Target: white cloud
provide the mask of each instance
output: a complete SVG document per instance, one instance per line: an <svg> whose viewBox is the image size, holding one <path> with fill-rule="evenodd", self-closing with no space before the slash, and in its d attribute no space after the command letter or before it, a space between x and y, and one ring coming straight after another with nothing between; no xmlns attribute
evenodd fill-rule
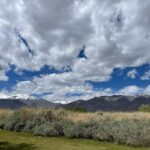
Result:
<svg viewBox="0 0 150 150"><path fill-rule="evenodd" d="M1 32L0 37L1 41L0 52L0 56L6 64L15 64L19 69L38 70L45 64L54 66L58 68L66 66L71 66L81 74L80 70L84 69L84 76L85 76L92 80L100 80L98 81L108 80L114 67L138 66L149 61L150 57L148 49L150 47L149 38L149 10L150 2L147 0L143 3L142 1L138 0L129 1L129 0L124 1L116 0L110 2L102 0L102 1L95 0L91 1L85 0L84 1L78 0L71 1L67 0L62 0L61 2L58 0L45 0L44 3L40 0L33 1L17 0L10 1L6 0L0 0L0 30ZM80 49L84 44L87 46L86 53L89 61L79 61L75 59ZM15 28L27 41L34 54L33 57L29 54L28 49L23 42L19 43L18 38L15 32ZM78 69L75 69L77 65Z"/></svg>
<svg viewBox="0 0 150 150"><path fill-rule="evenodd" d="M3 99L5 99L10 98L10 97L7 92L7 94L1 92L0 94L0 98Z"/></svg>
<svg viewBox="0 0 150 150"><path fill-rule="evenodd" d="M123 89L119 90L119 92L118 93L122 95L138 95L143 93L143 89L134 85L132 85L130 86L124 87Z"/></svg>
<svg viewBox="0 0 150 150"><path fill-rule="evenodd" d="M150 71L146 71L148 72L145 72L143 76L140 77L141 80L150 80Z"/></svg>
<svg viewBox="0 0 150 150"><path fill-rule="evenodd" d="M52 102L57 102L66 103L71 102L77 100L88 100L94 97L98 97L108 95L124 95L128 96L143 95L150 95L150 85L144 88L133 85L127 86L117 91L112 91L114 90L110 88L102 89L93 89L93 87L92 86L88 84L84 84L80 85L71 83L70 85L64 82L63 78L56 78L48 76L45 76L41 78L36 78L29 82L22 82L18 83L12 92L3 91L6 95L13 96L27 97L31 97L33 98L32 94L36 94L34 93L41 95L45 93L47 93L47 94L42 96L42 98ZM33 88L33 84L37 85ZM66 96L68 95L74 95L72 96ZM44 78L46 79L41 79Z"/></svg>
<svg viewBox="0 0 150 150"><path fill-rule="evenodd" d="M149 95L150 95L150 85L149 84L146 88L145 87L144 94Z"/></svg>
<svg viewBox="0 0 150 150"><path fill-rule="evenodd" d="M137 69L132 69L134 70L130 70L127 74L127 77L134 79L137 77L135 76L139 73L135 70Z"/></svg>
<svg viewBox="0 0 150 150"><path fill-rule="evenodd" d="M82 79L73 76L72 73L68 72L70 73L56 74L58 75L54 74L47 75L40 77L36 77L31 81L26 81L18 82L16 86L14 87L12 92L10 93L14 95L15 95L18 93L25 95L32 95L36 94L43 95L42 97L50 101L56 102L60 101L67 102L76 100L81 99L87 100L88 99L96 96L107 95L111 95L112 91L110 88L105 89L95 90L93 88L90 84L85 84ZM66 96L69 95L73 95L71 94L76 94L78 95L70 96ZM45 96L44 93L47 93Z"/></svg>

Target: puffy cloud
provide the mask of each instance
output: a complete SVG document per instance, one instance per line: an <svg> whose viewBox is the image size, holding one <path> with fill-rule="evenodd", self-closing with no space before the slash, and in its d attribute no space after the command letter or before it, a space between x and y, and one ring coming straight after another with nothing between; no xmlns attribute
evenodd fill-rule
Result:
<svg viewBox="0 0 150 150"><path fill-rule="evenodd" d="M117 93L124 95L138 95L143 93L143 89L134 85L132 85L130 86L124 87L123 89L119 90L119 92Z"/></svg>
<svg viewBox="0 0 150 150"><path fill-rule="evenodd" d="M139 73L135 70L137 69L132 69L134 70L130 70L127 74L127 77L134 79L137 77L135 76Z"/></svg>
<svg viewBox="0 0 150 150"><path fill-rule="evenodd" d="M127 86L123 88L116 92L114 93L116 94L120 94L129 96L130 95L150 95L150 85L149 85L145 87L139 87L135 85L129 85L131 86Z"/></svg>
<svg viewBox="0 0 150 150"><path fill-rule="evenodd" d="M54 74L46 75L40 77L36 77L31 81L26 81L18 82L11 92L11 95L15 95L19 93L19 94L24 95L34 96L35 95L40 95L41 97L50 101L57 102L67 102L76 100L81 99L87 100L88 99L97 96L106 95L110 95L112 92L113 91L109 88L105 89L95 90L93 88L90 84L84 83L84 80L81 79L76 76L71 72L67 72L69 73L57 74L58 75Z"/></svg>
<svg viewBox="0 0 150 150"><path fill-rule="evenodd" d="M87 0L82 1L78 0L71 1L67 0L49 0L44 1L38 0L28 1L22 0L15 0L11 1L5 0L1 0L0 4L1 8L0 13L1 20L0 21L1 32L0 37L2 41L0 49L1 53L1 57L6 64L15 64L19 69L38 70L45 64L57 67L71 66L76 68L77 65L79 71L84 68L86 75L93 80L99 80L108 79L114 67L136 66L144 63L149 62L149 53L148 49L150 45L149 42L149 17L148 15L150 2L147 0L144 3L139 0L128 1L123 1L115 0L110 2L108 1L103 1L93 0L92 2ZM88 59L88 61L79 62L75 59L80 49L85 44L87 47L86 52ZM30 47L33 51L33 56L30 55L27 48L23 42L19 42L15 30L25 39L27 40ZM103 68L106 68L107 72L103 73ZM92 76L88 73L93 72ZM94 71L96 67L98 72ZM106 78L102 77L106 75Z"/></svg>
<svg viewBox="0 0 150 150"><path fill-rule="evenodd" d="M30 96L37 95L41 95L43 99L44 98L50 101L57 102L67 102L76 100L80 99L84 99L84 100L97 96L106 95L110 95L112 92L113 91L109 88L106 89L94 90L93 87L89 84L83 82L85 81L80 79L80 78L72 76L72 73L70 72L66 73L60 74L53 74L47 75L40 77L36 77L31 81L26 81L18 82L17 84L13 89L11 93L13 95L15 95L19 93L25 95L32 95Z"/></svg>
<svg viewBox="0 0 150 150"><path fill-rule="evenodd" d="M150 95L150 85L149 84L146 88L145 87L144 94L149 95Z"/></svg>
<svg viewBox="0 0 150 150"><path fill-rule="evenodd" d="M0 96L1 99L6 99L11 97L7 94L9 93L5 94L7 93L2 93L1 91Z"/></svg>
<svg viewBox="0 0 150 150"><path fill-rule="evenodd" d="M143 76L140 77L141 80L150 80L150 71L146 71L148 72L145 72Z"/></svg>

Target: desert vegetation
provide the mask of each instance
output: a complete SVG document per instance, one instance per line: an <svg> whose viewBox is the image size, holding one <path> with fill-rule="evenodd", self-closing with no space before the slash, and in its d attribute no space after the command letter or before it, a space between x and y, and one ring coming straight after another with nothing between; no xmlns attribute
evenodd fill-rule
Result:
<svg viewBox="0 0 150 150"><path fill-rule="evenodd" d="M140 146L150 146L150 117L149 113L137 112L131 113L110 113L96 112L92 113L86 112L77 112L60 109L57 110L29 109L24 108L24 109L13 111L0 110L0 128L6 130L16 131L18 132L22 131L31 133L38 136L61 137L74 138L93 139L99 141L111 142L133 146L137 147Z"/></svg>

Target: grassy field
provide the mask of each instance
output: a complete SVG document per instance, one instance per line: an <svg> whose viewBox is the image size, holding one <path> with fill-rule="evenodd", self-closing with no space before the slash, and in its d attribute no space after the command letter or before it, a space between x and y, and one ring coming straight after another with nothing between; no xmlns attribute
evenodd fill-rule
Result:
<svg viewBox="0 0 150 150"><path fill-rule="evenodd" d="M96 141L89 140L77 139L58 138L40 137L34 136L30 134L24 133L19 133L8 131L1 130L0 133L0 150L150 150L150 148L135 148L124 146L108 143L107 143Z"/></svg>
<svg viewBox="0 0 150 150"><path fill-rule="evenodd" d="M1 139L6 139L6 141L2 141L1 146L5 148L9 147L14 145L10 145L15 142L13 135L14 136L20 136L23 138L16 138L19 143L26 141L27 143L34 142L32 144L42 148L47 145L45 142L48 141L54 146L54 150L60 149L65 142L64 146L66 150L73 149L77 144L77 147L83 147L80 149L96 149L100 146L102 150L109 150L115 149L130 149L127 147L117 146L109 143L109 144L99 142L101 141L117 143L129 146L139 147L144 146L149 146L150 150L150 117L149 113L137 112L92 112L94 113L88 112L85 113L81 112L77 112L60 109L53 109L49 110L45 109L34 109L22 108L24 109L14 111L12 110L0 110L0 125L1 133L0 137ZM24 132L32 133L32 138L27 138L28 135L19 133L4 132L4 130ZM92 139L96 141L79 140L82 138L87 139ZM70 140L65 138L75 138L78 140ZM32 146L23 144L21 145L15 145L18 146ZM10 138L1 138L5 135ZM38 137L38 136L44 136L42 138ZM40 140L44 144L40 144ZM58 137L56 138L50 138L51 137ZM91 143L88 147L88 143ZM44 138L48 136L49 138Z"/></svg>

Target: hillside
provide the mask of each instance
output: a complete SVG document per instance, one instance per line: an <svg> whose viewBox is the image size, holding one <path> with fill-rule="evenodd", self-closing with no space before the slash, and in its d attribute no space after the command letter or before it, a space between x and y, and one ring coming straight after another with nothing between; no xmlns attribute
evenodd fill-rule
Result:
<svg viewBox="0 0 150 150"><path fill-rule="evenodd" d="M5 109L18 109L23 107L36 108L54 108L59 104L52 103L48 101L44 100L40 100L26 99L15 99L9 98L7 99L0 99L0 108Z"/></svg>
<svg viewBox="0 0 150 150"><path fill-rule="evenodd" d="M96 97L86 101L81 100L70 103L65 105L64 107L67 108L73 108L71 109L81 108L85 109L89 111L137 111L142 104L150 104L150 97L148 96L126 96L118 95L114 95L112 96L106 96Z"/></svg>

